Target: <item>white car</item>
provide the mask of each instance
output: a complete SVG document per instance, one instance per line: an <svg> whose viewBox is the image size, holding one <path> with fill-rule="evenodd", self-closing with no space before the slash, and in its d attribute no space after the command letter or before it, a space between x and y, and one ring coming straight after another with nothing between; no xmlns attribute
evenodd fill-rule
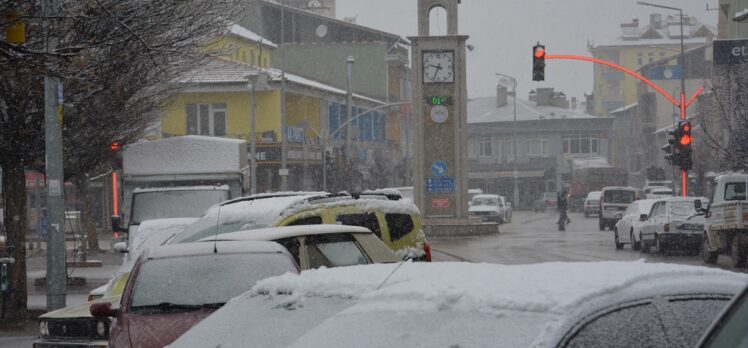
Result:
<svg viewBox="0 0 748 348"><path fill-rule="evenodd" d="M229 303L195 326L170 345L175 348L226 347L298 348L305 347L347 348L410 347L639 347L687 347L696 344L709 325L748 282L748 275L694 266L632 262L551 263L526 265L451 263L429 263L377 264L305 271L298 275L288 274L259 281L252 290L233 299Z"/></svg>
<svg viewBox="0 0 748 348"><path fill-rule="evenodd" d="M646 198L649 199L653 199L664 198L673 197L674 193L672 189L668 188L656 188L650 190L649 193L646 193Z"/></svg>
<svg viewBox="0 0 748 348"><path fill-rule="evenodd" d="M641 226L641 246L643 252L648 252L653 246L657 252L662 254L671 249L679 249L689 251L694 255L699 254L705 230L705 221L702 216L698 216L694 206L694 201L703 198L691 197L672 197L659 200L653 206L648 218Z"/></svg>
<svg viewBox="0 0 748 348"><path fill-rule="evenodd" d="M616 249L621 250L625 244L629 244L633 250L640 250L641 244L641 226L646 220L653 205L660 200L652 199L642 200L633 202L621 215L620 219L616 224L614 230L615 232L614 237Z"/></svg>
<svg viewBox="0 0 748 348"><path fill-rule="evenodd" d="M485 222L493 222L502 223L506 221L505 210L505 204L502 196L490 194L481 194L473 197L470 202L469 209L469 214L476 217L480 217Z"/></svg>
<svg viewBox="0 0 748 348"><path fill-rule="evenodd" d="M602 192L600 191L593 191L589 193L585 199L584 204L584 213L585 217L589 217L589 216L594 214L599 215L600 213L600 203Z"/></svg>

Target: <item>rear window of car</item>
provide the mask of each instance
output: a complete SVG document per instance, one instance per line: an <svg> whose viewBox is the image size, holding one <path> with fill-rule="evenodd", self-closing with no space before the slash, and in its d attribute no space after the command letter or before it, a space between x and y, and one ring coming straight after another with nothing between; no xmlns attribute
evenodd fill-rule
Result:
<svg viewBox="0 0 748 348"><path fill-rule="evenodd" d="M336 221L337 223L342 225L357 226L367 228L370 230L381 239L381 230L376 214L372 212L373 213L347 214L342 214L337 216Z"/></svg>
<svg viewBox="0 0 748 348"><path fill-rule="evenodd" d="M725 191L724 198L727 201L737 201L746 200L746 183L727 183L725 187Z"/></svg>
<svg viewBox="0 0 748 348"><path fill-rule="evenodd" d="M315 235L306 237L306 247L309 264L309 268L350 266L367 264L371 263L368 257L364 253L351 235L347 234L335 234L333 235Z"/></svg>
<svg viewBox="0 0 748 348"><path fill-rule="evenodd" d="M314 225L318 225L322 224L322 218L319 216L311 216L309 217L304 217L296 220L288 224L288 226L295 226Z"/></svg>
<svg viewBox="0 0 748 348"><path fill-rule="evenodd" d="M628 204L634 202L636 199L636 194L634 191L624 190L612 190L608 191L605 191L604 196L603 203L623 204Z"/></svg>
<svg viewBox="0 0 748 348"><path fill-rule="evenodd" d="M389 232L390 232L390 238L392 242L398 241L411 232L414 228L414 223L411 216L407 214L400 214L388 213L390 214L385 214L385 218Z"/></svg>

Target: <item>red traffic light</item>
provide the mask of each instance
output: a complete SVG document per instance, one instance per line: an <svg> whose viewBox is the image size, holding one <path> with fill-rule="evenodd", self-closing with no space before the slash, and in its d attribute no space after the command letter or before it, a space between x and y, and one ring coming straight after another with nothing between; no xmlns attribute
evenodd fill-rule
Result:
<svg viewBox="0 0 748 348"><path fill-rule="evenodd" d="M689 135L688 134L681 136L681 137L679 141L681 146L687 146L691 145L692 141L692 137Z"/></svg>
<svg viewBox="0 0 748 348"><path fill-rule="evenodd" d="M110 150L114 152L116 152L120 150L121 146L122 145L118 142L114 142L110 144Z"/></svg>
<svg viewBox="0 0 748 348"><path fill-rule="evenodd" d="M534 54L535 58L544 58L545 56L545 51L543 47L536 47Z"/></svg>

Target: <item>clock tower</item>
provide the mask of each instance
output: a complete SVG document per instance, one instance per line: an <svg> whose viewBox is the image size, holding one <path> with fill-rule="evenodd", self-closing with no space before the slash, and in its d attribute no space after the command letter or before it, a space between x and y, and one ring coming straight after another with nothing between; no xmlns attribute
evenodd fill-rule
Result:
<svg viewBox="0 0 748 348"><path fill-rule="evenodd" d="M466 51L466 37L458 33L458 10L459 0L418 0L418 36L408 38L412 41L413 93L413 111L412 126L414 137L413 180L415 204L420 208L426 225L442 224L465 225L470 223L468 217L467 128ZM431 36L429 22L431 11L443 8L447 14L447 36Z"/></svg>

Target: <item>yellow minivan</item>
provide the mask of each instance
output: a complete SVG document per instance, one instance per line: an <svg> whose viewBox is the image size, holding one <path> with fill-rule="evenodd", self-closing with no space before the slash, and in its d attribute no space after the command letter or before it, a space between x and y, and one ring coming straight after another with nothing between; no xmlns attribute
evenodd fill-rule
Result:
<svg viewBox="0 0 748 348"><path fill-rule="evenodd" d="M419 209L410 201L402 199L399 195L374 193L358 194L291 193L258 195L237 199L212 207L204 215L169 242L171 244L193 242L212 235L272 227L326 224L347 225L365 227L375 234L400 257L420 261L431 261L430 248L423 232Z"/></svg>

